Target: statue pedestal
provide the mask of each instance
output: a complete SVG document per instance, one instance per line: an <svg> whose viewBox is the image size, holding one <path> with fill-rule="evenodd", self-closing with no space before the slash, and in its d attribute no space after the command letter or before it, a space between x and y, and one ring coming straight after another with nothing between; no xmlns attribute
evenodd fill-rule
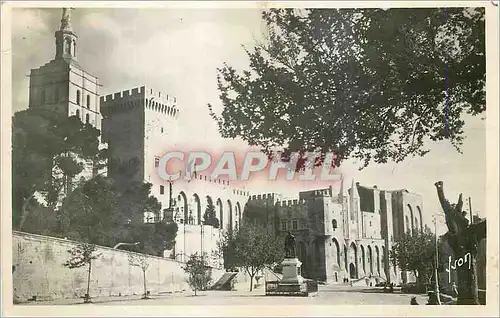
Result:
<svg viewBox="0 0 500 318"><path fill-rule="evenodd" d="M301 267L302 263L296 258L285 258L283 262L282 263L282 271L283 277L281 281L280 282L281 284L285 284L289 283L292 284L299 284L304 282L304 278L301 275Z"/></svg>
<svg viewBox="0 0 500 318"><path fill-rule="evenodd" d="M302 277L300 268L302 264L297 258L285 258L282 263L283 269L283 276L281 280L277 281L270 281L266 282L266 295L271 296L316 296L318 289L318 285L316 281L308 279Z"/></svg>

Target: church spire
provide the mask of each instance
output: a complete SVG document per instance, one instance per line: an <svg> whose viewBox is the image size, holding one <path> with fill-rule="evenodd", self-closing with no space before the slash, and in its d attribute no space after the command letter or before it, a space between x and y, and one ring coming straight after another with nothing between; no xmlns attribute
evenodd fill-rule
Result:
<svg viewBox="0 0 500 318"><path fill-rule="evenodd" d="M59 30L55 32L56 42L56 59L76 60L76 43L77 37L75 33L73 32L71 24L71 14L72 8L63 8L61 21L61 25Z"/></svg>
<svg viewBox="0 0 500 318"><path fill-rule="evenodd" d="M63 31L68 31L72 32L71 23L71 10L72 12L73 8L63 8L62 18L61 21L61 25L60 30Z"/></svg>

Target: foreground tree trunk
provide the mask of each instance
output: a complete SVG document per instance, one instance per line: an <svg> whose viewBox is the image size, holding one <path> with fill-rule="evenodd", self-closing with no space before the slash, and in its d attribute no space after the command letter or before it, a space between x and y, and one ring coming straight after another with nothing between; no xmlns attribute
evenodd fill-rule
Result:
<svg viewBox="0 0 500 318"><path fill-rule="evenodd" d="M18 227L20 231L22 231L26 218L27 220L28 212L28 206L30 202L33 198L35 194L34 190L36 186L33 186L31 190L31 195L27 198L24 201L22 206L20 222Z"/></svg>
<svg viewBox="0 0 500 318"><path fill-rule="evenodd" d="M448 231L445 235L445 238L452 249L455 260L452 261L452 265L456 269L450 268L450 270L457 270L458 282L458 299L457 304L466 305L479 305L476 262L477 248L478 241L475 234L471 229L462 209L463 203L462 194L460 194L457 204L451 205L444 195L443 182L441 181L435 183L439 200L444 211ZM464 263L455 262L462 259Z"/></svg>
<svg viewBox="0 0 500 318"><path fill-rule="evenodd" d="M143 270L143 280L144 290L144 294L143 299L147 299L148 297L147 293L146 280L146 272L147 271Z"/></svg>
<svg viewBox="0 0 500 318"><path fill-rule="evenodd" d="M479 305L478 291L477 276L476 265L476 261L475 257L471 259L471 267L469 270L469 266L465 264L457 268L458 284L457 286L459 291L457 304L462 305Z"/></svg>
<svg viewBox="0 0 500 318"><path fill-rule="evenodd" d="M91 302L90 301L90 284L91 274L92 264L92 260L90 260L88 270L88 277L87 288L87 292L85 296L84 302L87 303Z"/></svg>

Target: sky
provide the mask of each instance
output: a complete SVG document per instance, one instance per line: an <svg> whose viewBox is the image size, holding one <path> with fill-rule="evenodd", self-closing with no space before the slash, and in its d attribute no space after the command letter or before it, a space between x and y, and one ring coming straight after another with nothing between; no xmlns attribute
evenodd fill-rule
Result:
<svg viewBox="0 0 500 318"><path fill-rule="evenodd" d="M72 27L78 37L77 56L80 65L91 74L97 76L102 84L101 95L146 85L176 97L181 111L179 119L179 132L187 144L206 145L219 149L249 149L242 141L221 139L215 124L209 115L207 104L211 103L217 113L221 108L217 88L217 69L225 62L237 69L245 69L248 65L248 59L243 46L251 48L256 40L261 40L265 29L261 20L261 11L256 9L105 9L78 8L72 12ZM431 225L433 214L439 214L442 222L442 214L433 183L441 179L444 183L446 196L455 203L460 193L472 199L472 210L481 216L485 216L486 133L484 116L465 117L465 139L461 155L446 140L433 144L430 153L424 157L410 158L401 163L374 164L358 172L359 165L351 161L343 163L339 169L349 186L352 179L366 186L377 185L379 189L405 189L423 195L424 223ZM12 13L12 58L13 112L28 108L29 69L38 68L54 58L55 52L54 32L59 28L62 9L15 8ZM248 185L250 189L258 189L263 192L279 192L288 197L296 196L299 190L311 189L316 185L282 181ZM445 233L444 226L441 222L438 232ZM338 182L332 186L338 188Z"/></svg>

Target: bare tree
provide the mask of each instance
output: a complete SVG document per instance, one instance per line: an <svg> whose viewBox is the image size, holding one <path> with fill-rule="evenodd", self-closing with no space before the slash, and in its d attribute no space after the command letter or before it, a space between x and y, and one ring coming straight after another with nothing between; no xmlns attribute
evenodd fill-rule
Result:
<svg viewBox="0 0 500 318"><path fill-rule="evenodd" d="M96 259L103 254L95 254L97 247L94 245L84 243L86 244L80 244L67 251L71 254L70 259L63 264L66 267L70 269L79 268L88 265L87 291L84 298L84 303L90 303L90 280L92 268L92 261Z"/></svg>
<svg viewBox="0 0 500 318"><path fill-rule="evenodd" d="M143 281L144 293L142 299L149 299L147 288L146 272L149 267L149 261L146 255L140 254L129 254L128 259L131 266L139 267L142 270L143 274Z"/></svg>

